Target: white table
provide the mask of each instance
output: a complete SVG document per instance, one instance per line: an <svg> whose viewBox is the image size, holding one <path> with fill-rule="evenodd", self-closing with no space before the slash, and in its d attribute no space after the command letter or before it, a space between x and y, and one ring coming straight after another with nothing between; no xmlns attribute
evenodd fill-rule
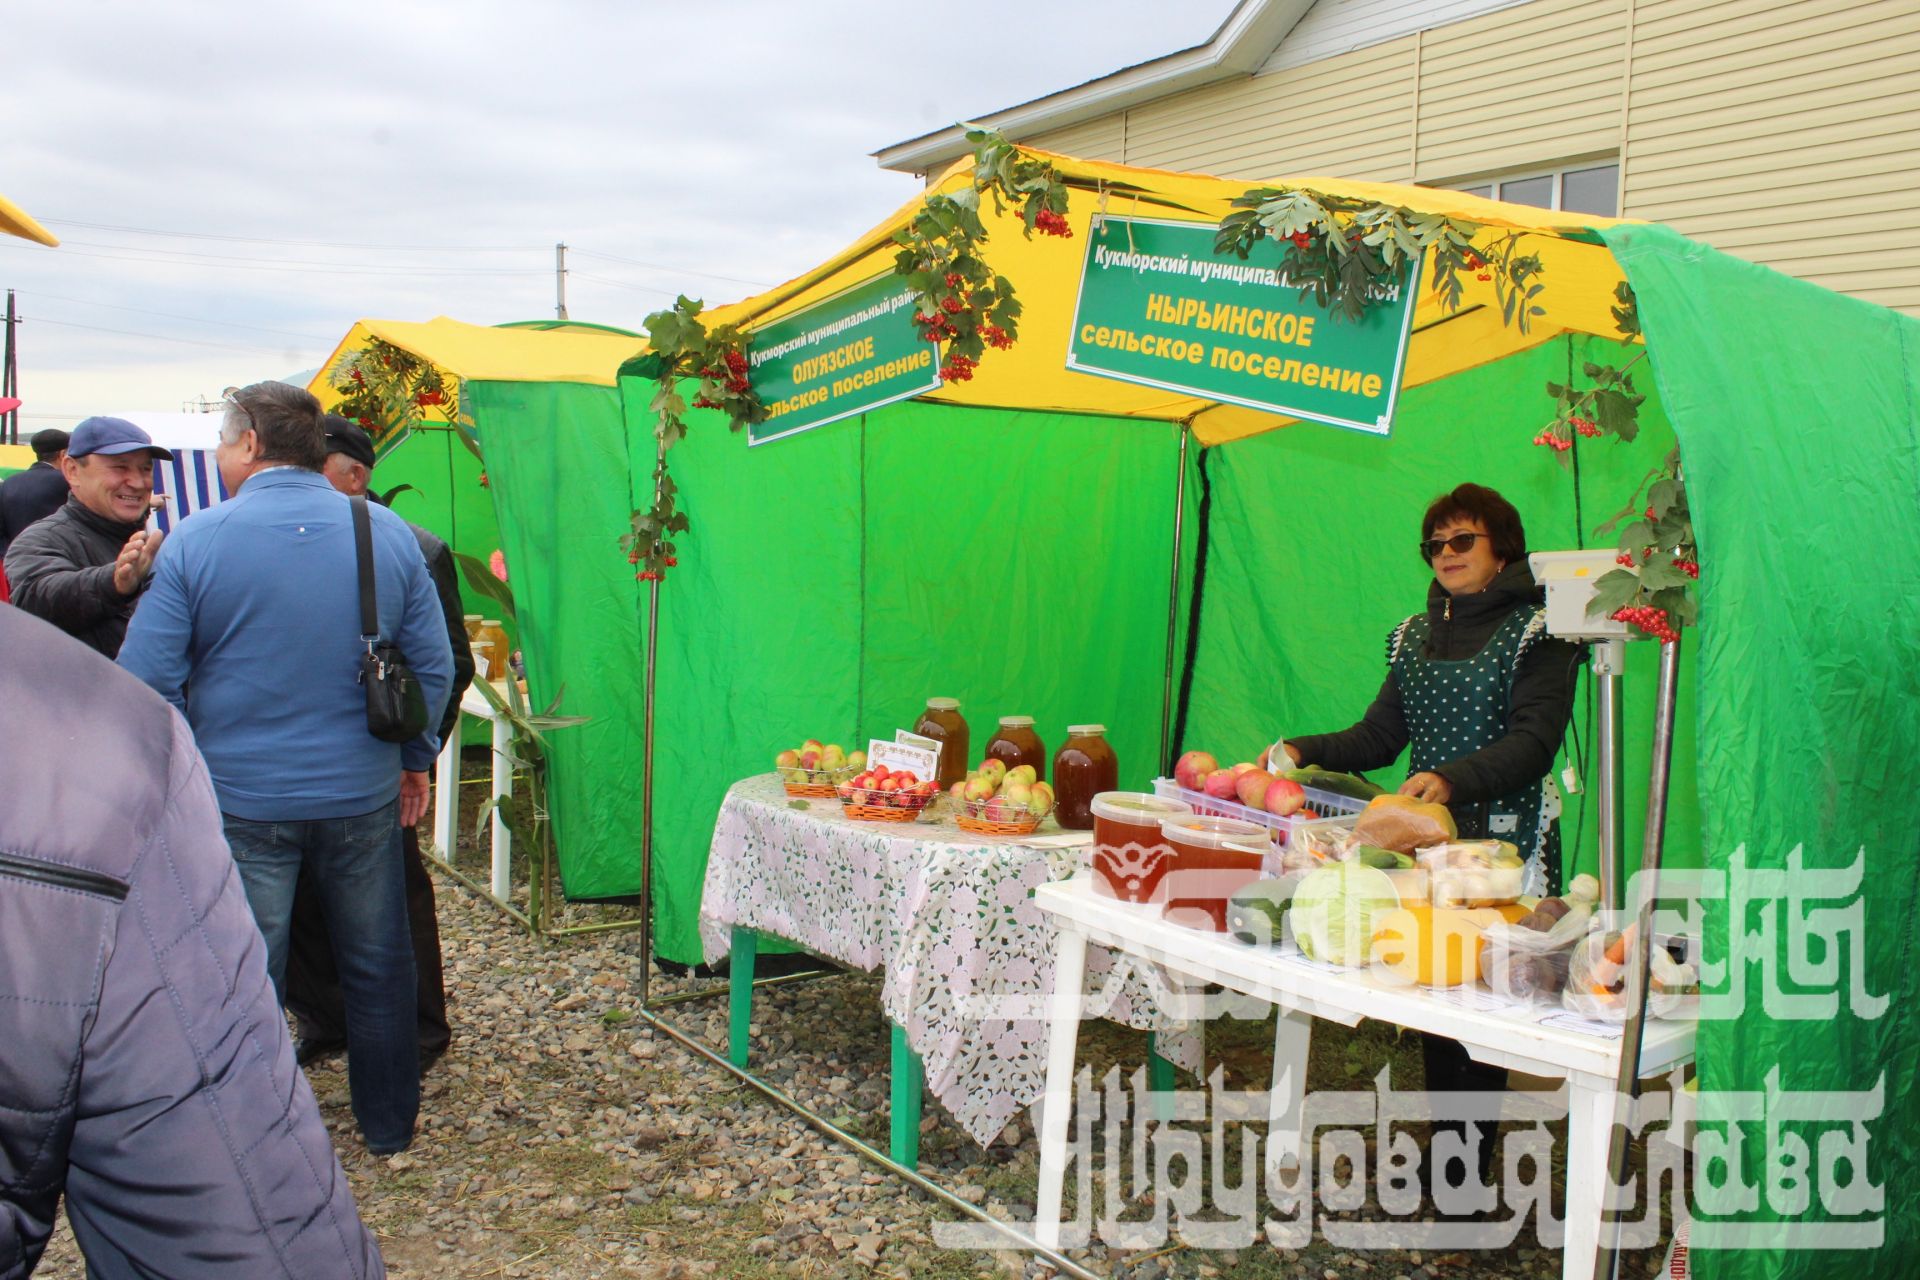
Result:
<svg viewBox="0 0 1920 1280"><path fill-rule="evenodd" d="M1476 1060L1568 1082L1568 1137L1563 1276L1590 1277L1599 1238L1608 1136L1613 1122L1621 1038L1464 1008L1420 987L1393 986L1361 970L1336 970L1279 949L1239 944L1226 935L1198 931L1163 921L1156 907L1129 904L1096 894L1087 878L1038 886L1033 903L1058 929L1041 1136L1041 1166L1036 1218L1037 1239L1050 1247L1058 1246L1080 1008L1078 995L1089 942L1166 966L1171 972L1269 1002L1278 1008L1268 1135L1268 1162L1286 1162L1299 1153L1312 1018L1320 1017L1352 1027L1367 1017L1457 1039ZM1652 1019L1646 1024L1640 1067L1643 1077L1658 1074L1693 1058L1694 1024Z"/></svg>
<svg viewBox="0 0 1920 1280"><path fill-rule="evenodd" d="M456 839L459 808L461 722L457 717L435 765L434 829L435 852L442 862L450 863ZM511 797L513 788L513 768L508 748L512 725L475 686L470 686L462 695L461 712L491 721L492 741L492 796ZM511 832L504 819L502 806L495 806L490 819L491 876L490 891L499 902L508 902L510 894Z"/></svg>

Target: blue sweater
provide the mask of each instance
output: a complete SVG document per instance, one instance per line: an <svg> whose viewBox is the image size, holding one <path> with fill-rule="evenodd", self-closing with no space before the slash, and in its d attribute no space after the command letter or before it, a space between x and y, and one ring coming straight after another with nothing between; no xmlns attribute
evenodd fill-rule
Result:
<svg viewBox="0 0 1920 1280"><path fill-rule="evenodd" d="M417 540L403 520L377 505L370 506L380 636L397 643L422 684L429 710L429 730L404 746L382 742L369 734L358 672L361 653L355 546L349 501L316 472L289 468L255 473L233 499L188 517L164 542L155 561L152 583L132 619L118 662L182 710L207 762L223 812L252 821L294 821L353 816L379 808L397 796L400 770L428 770L438 749L434 729L451 684L452 662L447 627Z"/></svg>

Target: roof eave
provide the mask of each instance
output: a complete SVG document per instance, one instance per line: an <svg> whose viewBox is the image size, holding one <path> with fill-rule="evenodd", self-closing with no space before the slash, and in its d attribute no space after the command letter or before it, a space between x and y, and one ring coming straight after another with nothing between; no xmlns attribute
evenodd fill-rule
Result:
<svg viewBox="0 0 1920 1280"><path fill-rule="evenodd" d="M1182 91L1253 73L1272 53L1309 7L1313 0L1242 0L1205 43L1141 63L1064 90L979 117L974 122L1017 138L1064 127ZM954 125L894 144L872 153L882 169L924 174L968 154L964 125Z"/></svg>

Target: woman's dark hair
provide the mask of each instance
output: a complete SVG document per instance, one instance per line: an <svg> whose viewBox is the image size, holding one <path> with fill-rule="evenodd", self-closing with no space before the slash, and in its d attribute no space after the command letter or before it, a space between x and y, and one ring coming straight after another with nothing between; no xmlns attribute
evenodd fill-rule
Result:
<svg viewBox="0 0 1920 1280"><path fill-rule="evenodd" d="M1435 499L1426 510L1422 526L1421 541L1429 540L1440 523L1456 520L1478 520L1489 536L1495 557L1508 565L1526 559L1526 539L1521 518L1514 506L1495 490L1475 483L1465 483Z"/></svg>

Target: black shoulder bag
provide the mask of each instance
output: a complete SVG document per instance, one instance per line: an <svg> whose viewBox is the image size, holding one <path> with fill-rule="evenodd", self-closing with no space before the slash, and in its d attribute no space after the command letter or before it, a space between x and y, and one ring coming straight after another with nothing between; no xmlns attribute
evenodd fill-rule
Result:
<svg viewBox="0 0 1920 1280"><path fill-rule="evenodd" d="M365 497L350 497L357 555L362 642L365 646L359 681L365 688L368 731L382 741L400 743L411 741L427 729L428 717L423 691L397 645L379 639L370 515Z"/></svg>

